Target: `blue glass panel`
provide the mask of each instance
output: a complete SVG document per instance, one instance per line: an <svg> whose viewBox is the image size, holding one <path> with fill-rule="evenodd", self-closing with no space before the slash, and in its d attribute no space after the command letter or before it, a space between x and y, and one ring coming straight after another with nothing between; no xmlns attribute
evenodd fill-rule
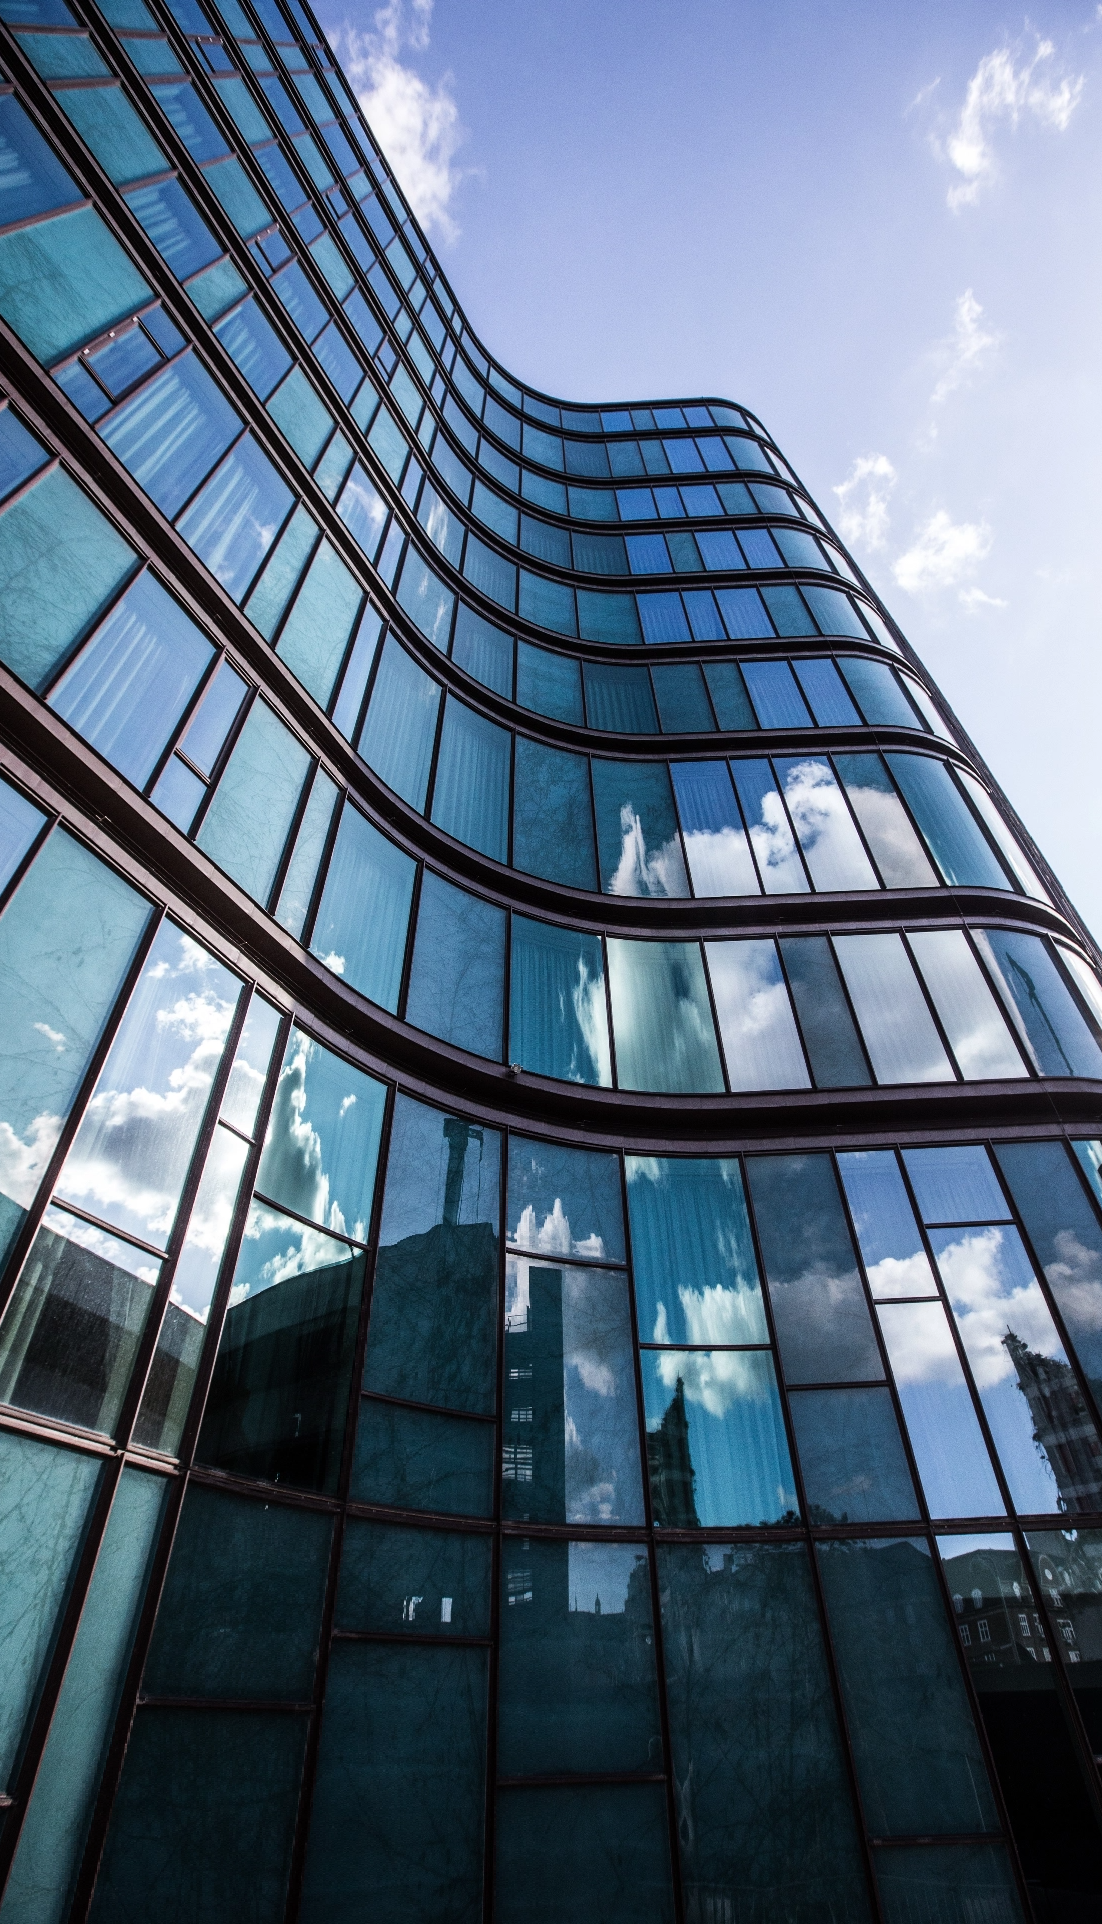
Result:
<svg viewBox="0 0 1102 1924"><path fill-rule="evenodd" d="M477 614L466 603L460 602L457 612L451 658L477 680L508 699L512 696L513 672L513 638Z"/></svg>
<svg viewBox="0 0 1102 1924"><path fill-rule="evenodd" d="M132 782L143 787L214 653L214 647L147 570L127 592L50 695L50 705Z"/></svg>
<svg viewBox="0 0 1102 1924"><path fill-rule="evenodd" d="M140 377L159 365L162 357L142 329L136 326L120 332L114 341L88 358L87 364L110 395L116 398L125 393Z"/></svg>
<svg viewBox="0 0 1102 1924"><path fill-rule="evenodd" d="M406 556L397 590L397 599L421 633L443 652L447 649L455 596L411 546Z"/></svg>
<svg viewBox="0 0 1102 1924"><path fill-rule="evenodd" d="M654 519L656 513L653 495L648 488L617 490L616 496L620 519L625 522Z"/></svg>
<svg viewBox="0 0 1102 1924"><path fill-rule="evenodd" d="M760 887L727 766L721 761L672 763L671 770L694 892L698 897L759 894Z"/></svg>
<svg viewBox="0 0 1102 1924"><path fill-rule="evenodd" d="M858 725L861 719L842 681L835 663L828 659L795 660L792 665L801 686L805 698L818 726L847 726Z"/></svg>
<svg viewBox="0 0 1102 1924"><path fill-rule="evenodd" d="M649 643L686 642L691 638L680 594L674 593L653 593L637 596L637 606L645 640Z"/></svg>
<svg viewBox="0 0 1102 1924"><path fill-rule="evenodd" d="M518 734L516 741L516 769L513 832L513 863L522 870L571 887L593 890L597 884L588 765L585 757L555 749Z"/></svg>
<svg viewBox="0 0 1102 1924"><path fill-rule="evenodd" d="M636 574L672 573L672 565L664 536L658 533L628 536L625 541L631 573Z"/></svg>
<svg viewBox="0 0 1102 1924"><path fill-rule="evenodd" d="M311 285L298 262L292 262L281 270L272 280L272 287L307 342L314 341L328 318L326 307Z"/></svg>
<svg viewBox="0 0 1102 1924"><path fill-rule="evenodd" d="M5 888L45 822L46 816L16 789L4 781L0 786L0 890Z"/></svg>
<svg viewBox="0 0 1102 1924"><path fill-rule="evenodd" d="M319 364L328 375L337 393L348 403L359 386L365 372L358 358L335 323L331 321L314 343L314 354Z"/></svg>
<svg viewBox="0 0 1102 1924"><path fill-rule="evenodd" d="M37 216L71 205L84 197L81 190L65 170L41 134L14 98L9 95L0 100L0 225L31 220Z"/></svg>
<svg viewBox="0 0 1102 1924"><path fill-rule="evenodd" d="M47 452L25 427L10 407L5 407L0 414L0 500L48 461Z"/></svg>
<svg viewBox="0 0 1102 1924"><path fill-rule="evenodd" d="M807 584L803 591L804 598L808 604L822 633L866 639L866 631L859 617L853 600L842 591L814 584ZM781 632L804 632L804 630L789 630Z"/></svg>
<svg viewBox="0 0 1102 1924"><path fill-rule="evenodd" d="M751 588L725 589L716 590L716 597L723 619L728 637L733 640L758 638L772 639L775 631L759 592Z"/></svg>
<svg viewBox="0 0 1102 1924"><path fill-rule="evenodd" d="M312 951L350 985L392 1012L396 1012L403 964L415 864L349 804L344 809L328 871L311 944Z"/></svg>
<svg viewBox="0 0 1102 1924"><path fill-rule="evenodd" d="M780 636L808 635L816 632L799 590L793 587L765 587L760 592Z"/></svg>
<svg viewBox="0 0 1102 1924"><path fill-rule="evenodd" d="M432 803L432 821L457 839L502 863L508 859L511 734L448 694L446 705Z"/></svg>
<svg viewBox="0 0 1102 1924"><path fill-rule="evenodd" d="M223 251L200 216L192 200L178 180L172 178L138 189L125 196L128 204L150 239L177 279L182 280L216 259Z"/></svg>
<svg viewBox="0 0 1102 1924"><path fill-rule="evenodd" d="M276 651L322 707L327 706L342 662L349 638L363 603L363 589L324 538L319 546L281 632Z"/></svg>
<svg viewBox="0 0 1102 1924"><path fill-rule="evenodd" d="M220 131L199 98L193 85L188 82L154 84L150 90L184 146L196 161L203 162L225 155L230 151L225 137Z"/></svg>
<svg viewBox="0 0 1102 1924"><path fill-rule="evenodd" d="M1008 879L944 762L928 756L897 752L888 754L889 766L947 883L984 886L1007 890Z"/></svg>
<svg viewBox="0 0 1102 1924"><path fill-rule="evenodd" d="M381 778L415 809L423 810L435 735L441 688L418 666L391 635L387 635L359 745L360 753Z"/></svg>
<svg viewBox="0 0 1102 1924"><path fill-rule="evenodd" d="M1041 1075L1102 1078L1102 1052L1044 941L1038 936L993 928L979 932L979 938L1007 1006Z"/></svg>
<svg viewBox="0 0 1102 1924"><path fill-rule="evenodd" d="M163 512L172 516L210 471L240 429L239 418L194 355L187 355L151 382L111 417L100 431L108 445Z"/></svg>
<svg viewBox="0 0 1102 1924"><path fill-rule="evenodd" d="M724 629L712 594L704 589L684 593L683 598L694 641L721 640L725 638Z"/></svg>
<svg viewBox="0 0 1102 1924"><path fill-rule="evenodd" d="M722 571L742 569L745 565L733 534L730 530L718 531L697 531L696 542L705 567L710 571ZM717 501L716 512L720 508Z"/></svg>
<svg viewBox="0 0 1102 1924"><path fill-rule="evenodd" d="M813 722L787 662L749 662L742 663L742 671L762 728L809 728Z"/></svg>
<svg viewBox="0 0 1102 1924"><path fill-rule="evenodd" d="M651 1498L656 1526L672 1528L782 1524L797 1520L798 1507L772 1358L763 1350L668 1350L645 1350L641 1353Z"/></svg>
<svg viewBox="0 0 1102 1924"><path fill-rule="evenodd" d="M259 903L267 903L310 763L306 749L259 699L251 707L197 836L199 846Z"/></svg>
<svg viewBox="0 0 1102 1924"><path fill-rule="evenodd" d="M510 983L509 1059L537 1074L608 1087L612 1081L601 938L513 914Z"/></svg>
<svg viewBox="0 0 1102 1924"><path fill-rule="evenodd" d="M502 1049L505 933L505 911L456 887L426 869L422 884L405 1018L410 1024L472 1053L500 1061Z"/></svg>
<svg viewBox="0 0 1102 1924"><path fill-rule="evenodd" d="M356 461L342 492L338 505L338 512L369 560L374 560L388 513L387 505L360 464Z"/></svg>
<svg viewBox="0 0 1102 1924"><path fill-rule="evenodd" d="M261 400L266 400L291 365L291 357L251 296L215 329L224 347Z"/></svg>
<svg viewBox="0 0 1102 1924"><path fill-rule="evenodd" d="M241 603L293 505L294 495L248 431L186 510L177 525L180 533L235 601Z"/></svg>

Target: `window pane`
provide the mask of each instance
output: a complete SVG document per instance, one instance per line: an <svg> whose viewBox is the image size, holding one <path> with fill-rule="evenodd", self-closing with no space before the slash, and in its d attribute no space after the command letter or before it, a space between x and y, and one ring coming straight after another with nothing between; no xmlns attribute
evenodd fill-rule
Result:
<svg viewBox="0 0 1102 1924"><path fill-rule="evenodd" d="M1011 1214L986 1151L979 1144L958 1144L918 1150L905 1150L903 1154L922 1220L926 1223L990 1222L1010 1219Z"/></svg>
<svg viewBox="0 0 1102 1924"><path fill-rule="evenodd" d="M788 662L770 662L748 661L742 664L742 671L757 713L759 724L764 729L799 729L812 727L812 719Z"/></svg>
<svg viewBox="0 0 1102 1924"><path fill-rule="evenodd" d="M493 1413L497 1348L500 1139L496 1131L440 1112L400 1094L395 1103L380 1240L372 1297L364 1381L367 1391L463 1411Z"/></svg>
<svg viewBox="0 0 1102 1924"><path fill-rule="evenodd" d="M262 906L267 904L310 763L308 752L260 699L251 706L196 838L199 846Z"/></svg>
<svg viewBox="0 0 1102 1924"><path fill-rule="evenodd" d="M1098 1078L1102 1073L1102 1053L1044 942L1039 937L1001 929L976 930L976 939L990 967L1009 1013L1038 1070L1042 1075Z"/></svg>
<svg viewBox="0 0 1102 1924"><path fill-rule="evenodd" d="M811 1086L787 989L772 939L705 943L717 1015L731 1088L737 1091Z"/></svg>
<svg viewBox="0 0 1102 1924"><path fill-rule="evenodd" d="M756 728L756 719L748 699L739 666L736 662L703 663L703 672L720 727L724 730L739 730Z"/></svg>
<svg viewBox="0 0 1102 1924"><path fill-rule="evenodd" d="M666 1349L641 1352L647 1436L648 1473L655 1524L671 1528L787 1524L797 1521L798 1507L772 1358L763 1350L680 1351Z"/></svg>
<svg viewBox="0 0 1102 1924"><path fill-rule="evenodd" d="M245 434L177 523L179 532L237 603L243 601L294 502L292 493L250 434Z"/></svg>
<svg viewBox="0 0 1102 1924"><path fill-rule="evenodd" d="M6 888L17 868L45 824L46 816L16 789L0 780L0 888Z"/></svg>
<svg viewBox="0 0 1102 1924"><path fill-rule="evenodd" d="M840 657L838 665L868 724L916 729L918 725L914 712L889 664L867 658Z"/></svg>
<svg viewBox="0 0 1102 1924"><path fill-rule="evenodd" d="M1022 1924L1021 1904L1005 1846L996 1843L885 1849L873 1852L876 1878L887 1924L968 1924L972 1916L981 1915L992 1924Z"/></svg>
<svg viewBox="0 0 1102 1924"><path fill-rule="evenodd" d="M941 930L912 933L909 941L965 1080L1000 1077L1021 1077L1027 1073L993 996L962 930Z"/></svg>
<svg viewBox="0 0 1102 1924"><path fill-rule="evenodd" d="M1027 1538L1031 1556L1048 1607L1056 1621L1056 1650L1086 1726L1090 1746L1095 1755L1102 1754L1102 1668L1095 1633L1102 1596L1102 1532L1081 1530L1077 1532L1029 1532Z"/></svg>
<svg viewBox="0 0 1102 1924"><path fill-rule="evenodd" d="M488 1637L491 1629L491 1536L348 1520L343 1540L340 1579L335 1611L336 1630L375 1630L390 1635Z"/></svg>
<svg viewBox="0 0 1102 1924"><path fill-rule="evenodd" d="M393 844L349 804L343 810L311 941L311 951L355 988L395 1014L400 987L415 866L413 860Z"/></svg>
<svg viewBox="0 0 1102 1924"><path fill-rule="evenodd" d="M816 890L857 890L877 888L877 880L843 796L827 761L820 759L778 759L774 765Z"/></svg>
<svg viewBox="0 0 1102 1924"><path fill-rule="evenodd" d="M877 1313L927 1503L933 1517L1001 1516L1005 1510L941 1301L880 1304Z"/></svg>
<svg viewBox="0 0 1102 1924"><path fill-rule="evenodd" d="M635 734L654 734L658 732L658 722L647 669L585 663L584 668L585 697L588 723L591 728Z"/></svg>
<svg viewBox="0 0 1102 1924"><path fill-rule="evenodd" d="M901 937L893 932L835 937L835 949L877 1079L881 1083L953 1081L953 1073Z"/></svg>
<svg viewBox="0 0 1102 1924"><path fill-rule="evenodd" d="M431 762L441 692L438 684L417 665L391 634L386 637L359 746L363 758L390 787L419 812L423 810Z"/></svg>
<svg viewBox="0 0 1102 1924"><path fill-rule="evenodd" d="M290 1030L256 1183L260 1193L324 1227L367 1241L385 1098L385 1086L295 1028Z"/></svg>
<svg viewBox="0 0 1102 1924"><path fill-rule="evenodd" d="M363 603L363 590L325 539L320 544L285 623L275 651L323 708L328 704L347 647L347 643Z"/></svg>
<svg viewBox="0 0 1102 1924"><path fill-rule="evenodd" d="M970 884L1007 890L1009 880L953 780L945 763L924 755L889 753L886 759L947 884Z"/></svg>
<svg viewBox="0 0 1102 1924"><path fill-rule="evenodd" d="M672 1924L674 1912L671 1888L665 1786L620 1784L505 1789L498 1793L496 1827L496 1917L500 1924L558 1924L578 1911L580 1895L603 1924L633 1924L644 1915L648 1924Z"/></svg>
<svg viewBox="0 0 1102 1924"><path fill-rule="evenodd" d="M517 1520L635 1524L643 1521L635 1384L626 1274L622 1271L546 1266L526 1257L512 1256L507 1259L505 1322L505 1406L503 1412L502 1513Z"/></svg>
<svg viewBox="0 0 1102 1924"><path fill-rule="evenodd" d="M488 1517L493 1511L495 1428L490 1424L430 1411L411 1409L366 1396L362 1399L349 1494L355 1500L436 1514Z"/></svg>
<svg viewBox="0 0 1102 1924"><path fill-rule="evenodd" d="M895 1154L888 1150L840 1153L838 1162L863 1261L874 1298L935 1296L936 1286Z"/></svg>
<svg viewBox="0 0 1102 1924"><path fill-rule="evenodd" d="M808 892L809 886L770 766L767 761L738 758L730 766L765 892L770 893Z"/></svg>
<svg viewBox="0 0 1102 1924"><path fill-rule="evenodd" d="M519 705L556 719L582 724L583 715L579 664L573 658L540 648L520 639L517 645L517 701Z"/></svg>
<svg viewBox="0 0 1102 1924"><path fill-rule="evenodd" d="M625 1241L617 1157L606 1152L573 1149L513 1134L510 1139L508 1201L508 1239L519 1246L546 1254L617 1263L624 1261Z"/></svg>
<svg viewBox="0 0 1102 1924"><path fill-rule="evenodd" d="M671 763L671 770L694 893L699 897L761 893L726 763L718 762Z"/></svg>
<svg viewBox="0 0 1102 1924"><path fill-rule="evenodd" d="M626 1164L638 1322L641 1340L648 1342L755 1344L769 1340L741 1175L737 1159L627 1157Z"/></svg>
<svg viewBox="0 0 1102 1924"><path fill-rule="evenodd" d="M503 863L508 860L511 740L510 732L474 712L449 693L446 701L432 804L432 821L458 840Z"/></svg>
<svg viewBox="0 0 1102 1924"><path fill-rule="evenodd" d="M817 1088L867 1086L871 1079L860 1040L840 982L837 966L827 938L820 936L780 938L780 949Z"/></svg>
<svg viewBox="0 0 1102 1924"><path fill-rule="evenodd" d="M849 754L835 756L835 765L844 784L849 801L865 835L886 887L937 887L938 879L878 754Z"/></svg>
<svg viewBox="0 0 1102 1924"><path fill-rule="evenodd" d="M603 892L621 895L644 896L685 896L689 893L667 769L663 763L620 763L597 758L591 765Z"/></svg>
<svg viewBox="0 0 1102 1924"><path fill-rule="evenodd" d="M877 1836L997 1832L998 1820L928 1545L922 1541L840 1543L819 1548L819 1560L860 1785L870 1827Z"/></svg>
<svg viewBox="0 0 1102 1924"><path fill-rule="evenodd" d="M676 1092L722 1092L724 1086L701 955L697 944L608 939L607 946L618 1081L620 1088Z"/></svg>
<svg viewBox="0 0 1102 1924"><path fill-rule="evenodd" d="M477 680L508 699L512 697L513 675L513 637L486 621L461 601L457 614L452 652L454 660Z"/></svg>
<svg viewBox="0 0 1102 1924"><path fill-rule="evenodd" d="M1056 1140L1030 1143L998 1145L996 1156L1024 1222L1027 1233L1098 1403L1102 1405L1102 1232L1064 1145ZM1075 1143L1072 1148L1082 1158L1092 1145Z"/></svg>
<svg viewBox="0 0 1102 1924"><path fill-rule="evenodd" d="M551 748L518 734L516 738L516 770L513 831L513 863L518 869L570 886L590 890L596 888L596 869L593 846L593 822L587 758Z"/></svg>
<svg viewBox="0 0 1102 1924"><path fill-rule="evenodd" d="M423 877L405 1017L406 1021L460 1048L497 1060L501 1060L506 915L503 909L452 885L426 869Z"/></svg>
<svg viewBox="0 0 1102 1924"><path fill-rule="evenodd" d="M194 355L188 355L157 377L113 415L101 430L105 442L165 515L173 516L215 465L240 430L241 421Z"/></svg>
<svg viewBox="0 0 1102 1924"><path fill-rule="evenodd" d="M598 936L532 920L514 913L512 924L509 1059L538 1074L610 1087L612 1080L602 947Z"/></svg>
<svg viewBox="0 0 1102 1924"><path fill-rule="evenodd" d="M504 1543L500 1606L501 1642L498 1693L498 1772L503 1776L648 1771L661 1769L662 1746L655 1668L648 1559L643 1545L512 1539Z"/></svg>
<svg viewBox="0 0 1102 1924"><path fill-rule="evenodd" d="M681 1787L679 1841L689 1914L704 1920L718 1902L732 1919L843 1917L858 1924L870 1916L860 1850L807 1554L801 1544L662 1545L657 1552L674 1775Z"/></svg>
<svg viewBox="0 0 1102 1924"><path fill-rule="evenodd" d="M860 718L839 675L837 663L829 659L808 659L794 661L793 667L805 698L819 726L852 726L860 723Z"/></svg>
<svg viewBox="0 0 1102 1924"><path fill-rule="evenodd" d="M62 469L55 469L9 507L0 519L0 658L26 683L40 692L48 684L72 644L84 633L133 567L136 558L132 549Z"/></svg>
<svg viewBox="0 0 1102 1924"><path fill-rule="evenodd" d="M714 723L700 667L696 663L653 667L651 671L663 732L701 732L714 730Z"/></svg>
<svg viewBox="0 0 1102 1924"><path fill-rule="evenodd" d="M803 1156L754 1156L746 1165L785 1378L790 1383L882 1381L883 1371L830 1158L822 1153Z"/></svg>
<svg viewBox="0 0 1102 1924"><path fill-rule="evenodd" d="M790 1407L802 1469L811 1523L826 1526L830 1524L918 1520L919 1510L890 1395L886 1388L823 1390L805 1390L791 1393Z"/></svg>

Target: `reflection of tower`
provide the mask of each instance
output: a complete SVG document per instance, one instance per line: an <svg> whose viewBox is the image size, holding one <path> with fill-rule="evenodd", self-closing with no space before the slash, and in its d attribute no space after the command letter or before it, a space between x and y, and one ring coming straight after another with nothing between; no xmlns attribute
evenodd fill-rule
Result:
<svg viewBox="0 0 1102 1924"><path fill-rule="evenodd" d="M1052 1467L1063 1503L1069 1511L1097 1510L1102 1502L1102 1448L1070 1365L1033 1351L1010 1329L1002 1340L1016 1370L1019 1386L1029 1405L1034 1427L1034 1439Z"/></svg>
<svg viewBox="0 0 1102 1924"><path fill-rule="evenodd" d="M503 1469L508 1507L514 1516L545 1521L564 1521L566 1516L564 1347L563 1342L563 1271L532 1265L529 1270L529 1301L526 1321L513 1323L506 1334L506 1400L504 1416Z"/></svg>
<svg viewBox="0 0 1102 1924"><path fill-rule="evenodd" d="M647 1434L647 1453L653 1508L656 1522L670 1528L700 1528L694 1493L696 1474L692 1464L683 1379L679 1375L674 1395L658 1429Z"/></svg>
<svg viewBox="0 0 1102 1924"><path fill-rule="evenodd" d="M449 1150L443 1209L443 1223L453 1225L458 1225L462 1194L467 1146L472 1139L481 1144L484 1131L461 1118L446 1117L443 1126L443 1134L448 1143Z"/></svg>

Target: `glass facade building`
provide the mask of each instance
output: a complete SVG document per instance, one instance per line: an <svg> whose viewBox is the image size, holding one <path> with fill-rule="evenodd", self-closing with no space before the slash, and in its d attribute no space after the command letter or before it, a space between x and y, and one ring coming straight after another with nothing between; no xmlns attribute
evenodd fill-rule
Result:
<svg viewBox="0 0 1102 1924"><path fill-rule="evenodd" d="M1102 990L1095 945L916 657L757 417L717 397L578 407L514 382L473 334L301 0L0 0L0 1910L0 1924L352 1924L1028 1924L1086 1924L1102 1895Z"/></svg>

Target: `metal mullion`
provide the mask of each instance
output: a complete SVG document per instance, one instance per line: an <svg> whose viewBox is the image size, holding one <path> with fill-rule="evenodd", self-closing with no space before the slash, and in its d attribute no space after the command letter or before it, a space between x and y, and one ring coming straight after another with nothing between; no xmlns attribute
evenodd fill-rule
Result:
<svg viewBox="0 0 1102 1924"><path fill-rule="evenodd" d="M340 827L347 809L350 805L349 791L338 784L338 796L332 811L316 874L311 889L301 933L298 939L303 948L309 950Z"/></svg>
<svg viewBox="0 0 1102 1924"><path fill-rule="evenodd" d="M52 1197L54 1187L72 1144L165 915L164 907L150 903L151 910L146 927L136 944L134 954L117 991L111 1009L72 1102L69 1112L36 1190L35 1196L13 1241L0 1282L0 1320L5 1314L18 1283L22 1268L38 1230L42 1216Z"/></svg>
<svg viewBox="0 0 1102 1924"><path fill-rule="evenodd" d="M426 862L422 859L416 862L411 893L398 994L396 1001L396 1012L402 1020L406 1020L405 1010L409 992L417 935L423 880L426 870Z"/></svg>
<svg viewBox="0 0 1102 1924"><path fill-rule="evenodd" d="M396 1099L395 1084L387 1083L368 1230L370 1250L364 1250L364 1273L355 1347L347 1396L344 1438L338 1484L338 1505L333 1528L325 1596L323 1600L310 1716L300 1778L299 1795L288 1876L285 1915L288 1924L295 1924L301 1895L333 1635L338 1585L360 1408L365 1355Z"/></svg>
<svg viewBox="0 0 1102 1924"><path fill-rule="evenodd" d="M35 832L24 854L14 868L0 892L0 916L4 912L39 855L50 835L59 824L60 817L50 809L43 809L40 803L31 804L46 817ZM16 783L11 783L16 792L26 800L31 800ZM7 771L3 771L6 782Z"/></svg>
<svg viewBox="0 0 1102 1924"><path fill-rule="evenodd" d="M632 1246L625 1157L622 1151L617 1156L624 1235L625 1275L631 1332L644 1521L646 1530L645 1547L648 1568L655 1674L663 1757L672 1890L677 1924L683 1924L685 1907L676 1800L676 1785L667 1690L660 1589L657 1568L657 1548L650 1488L645 1408Z"/></svg>
<svg viewBox="0 0 1102 1924"><path fill-rule="evenodd" d="M726 1060L726 1051L718 1017L718 1011L707 954L706 940L702 937L697 937L696 942L703 969L723 1082L723 1093L727 1094L738 1093L732 1091L730 1075Z"/></svg>
<svg viewBox="0 0 1102 1924"><path fill-rule="evenodd" d="M246 681L246 692L206 781L206 789L185 835L189 842L196 843L204 821L234 749L247 721L255 702L262 698L258 684ZM296 740L300 738L296 730Z"/></svg>
<svg viewBox="0 0 1102 1924"><path fill-rule="evenodd" d="M292 861L300 829L322 766L317 757L312 757L306 777L303 781L270 888L265 902L259 905L274 918L288 870Z"/></svg>
<svg viewBox="0 0 1102 1924"><path fill-rule="evenodd" d="M905 925L898 930L911 966L927 1004L928 1009L950 1064L955 1072L959 1085L964 1085L967 1080L960 1066L950 1040L922 971L917 957L914 953L908 940L908 931Z"/></svg>
<svg viewBox="0 0 1102 1924"><path fill-rule="evenodd" d="M785 1378L756 1217L756 1209L748 1169L749 1158L744 1154L738 1158L753 1252L757 1268L760 1293L774 1361L774 1375L797 1496L801 1506L800 1537L814 1595L827 1672L852 1803L859 1848L862 1858L873 1917L884 1920L869 1842L869 1827L866 1819L833 1637L820 1575L815 1538L811 1536L808 1506Z"/></svg>
<svg viewBox="0 0 1102 1924"><path fill-rule="evenodd" d="M153 790L172 758L178 742L182 741L208 690L222 662L228 658L223 650L216 647L207 669L201 677L186 705L182 715L170 735L141 791L147 799L151 798ZM207 778L184 757L186 766L191 767L198 777L205 782Z"/></svg>
<svg viewBox="0 0 1102 1924"><path fill-rule="evenodd" d="M497 1346L495 1377L494 1449L490 1589L490 1647L487 1669L487 1721L484 1760L485 1771L483 1853L483 1924L492 1924L495 1883L496 1814L496 1776L499 1700L499 1660L501 1621L503 1445L502 1418L505 1396L505 1305L507 1273L508 1199L509 1152L512 1130L506 1127L499 1132L499 1188L497 1277L498 1295L496 1324Z"/></svg>

